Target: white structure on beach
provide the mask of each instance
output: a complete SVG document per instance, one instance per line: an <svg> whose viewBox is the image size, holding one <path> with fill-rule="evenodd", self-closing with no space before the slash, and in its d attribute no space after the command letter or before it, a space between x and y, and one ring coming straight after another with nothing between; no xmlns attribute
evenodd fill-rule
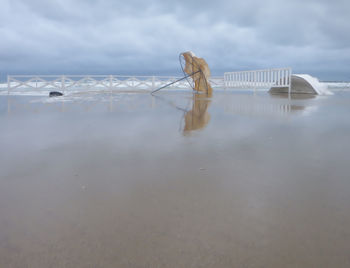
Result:
<svg viewBox="0 0 350 268"><path fill-rule="evenodd" d="M290 87L291 89L291 93L302 94L309 94L326 95L330 95L332 94L328 89L326 84L322 83L320 83L318 79L307 74L293 74L291 77L291 83ZM273 94L276 93L286 93L289 91L285 88L281 87L271 87L270 91L269 92Z"/></svg>
<svg viewBox="0 0 350 268"><path fill-rule="evenodd" d="M304 94L310 94L327 95L331 94L326 85L319 82L320 81L316 78L306 74L292 74L292 68L279 68L277 69L270 69L246 71L232 72L226 72L224 75L224 81L225 87L240 87L261 88L270 88L269 92L277 94L283 93Z"/></svg>
<svg viewBox="0 0 350 268"><path fill-rule="evenodd" d="M179 80L179 77L171 76L132 76L110 75L9 75L8 78L7 88L9 94L15 90L25 89L46 91L49 90L59 90L65 92L79 90L84 91L95 90L110 91L114 90L119 91L126 91L130 92L134 91L141 92L143 91L148 92L165 85ZM188 82L185 79L172 84L172 89L187 89L190 87ZM210 82L213 87L223 87L223 81L222 77L211 77Z"/></svg>
<svg viewBox="0 0 350 268"><path fill-rule="evenodd" d="M45 92L53 90L58 90L63 92L78 91L93 91L97 90L106 91L117 91L138 92L143 91L148 92L173 82L179 79L179 77L167 76L131 76L109 75L8 75L7 88L8 94L19 91L24 93L28 91ZM233 88L246 89L270 89L270 93L294 93L315 94L322 95L331 94L326 85L319 82L317 78L311 76L306 74L292 74L292 68L277 68L271 69L233 72L226 72L223 77L212 77L209 79L213 88L219 88L228 89ZM189 89L190 87L186 80L175 82L171 87L173 89Z"/></svg>

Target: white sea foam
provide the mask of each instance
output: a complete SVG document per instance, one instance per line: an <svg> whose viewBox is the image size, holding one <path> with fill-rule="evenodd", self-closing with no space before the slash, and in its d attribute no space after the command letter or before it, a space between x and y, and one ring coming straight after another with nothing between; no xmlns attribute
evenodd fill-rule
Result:
<svg viewBox="0 0 350 268"><path fill-rule="evenodd" d="M327 84L329 90L334 91L350 91L350 82L325 82L325 84Z"/></svg>

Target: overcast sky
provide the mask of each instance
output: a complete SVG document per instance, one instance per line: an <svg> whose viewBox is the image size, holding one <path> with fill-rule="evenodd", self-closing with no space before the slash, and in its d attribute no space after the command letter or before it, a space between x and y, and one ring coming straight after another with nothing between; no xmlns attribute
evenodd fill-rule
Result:
<svg viewBox="0 0 350 268"><path fill-rule="evenodd" d="M191 50L201 57L205 58L215 75L219 75L226 71L280 67L292 67L294 73L308 73L316 76L323 80L350 80L350 0L243 0L239 1L207 0L126 0L122 1L114 0L0 0L0 75L3 79L6 74L24 73L29 74L49 73L62 74L160 74L181 74L177 55L183 51Z"/></svg>

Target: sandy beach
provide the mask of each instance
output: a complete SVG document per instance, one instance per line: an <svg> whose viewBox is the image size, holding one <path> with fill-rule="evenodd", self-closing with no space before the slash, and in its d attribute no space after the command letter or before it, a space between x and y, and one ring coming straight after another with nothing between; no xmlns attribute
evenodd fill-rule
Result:
<svg viewBox="0 0 350 268"><path fill-rule="evenodd" d="M350 267L350 166L350 92L337 92L334 96L298 97L272 96L267 93L217 92L210 99L183 92L164 92L155 97L147 94L78 95L55 100L44 97L14 96L0 96L0 267L26 267L30 268L63 267L233 267Z"/></svg>

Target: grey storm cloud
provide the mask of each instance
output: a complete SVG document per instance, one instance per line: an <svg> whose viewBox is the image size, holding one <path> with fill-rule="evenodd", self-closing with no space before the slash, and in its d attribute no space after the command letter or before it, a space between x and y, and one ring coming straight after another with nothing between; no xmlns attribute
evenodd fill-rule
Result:
<svg viewBox="0 0 350 268"><path fill-rule="evenodd" d="M190 50L207 60L214 74L220 75L225 71L291 66L295 72L306 72L324 79L335 79L350 80L350 1L340 0L331 1L317 0L293 0L288 1L274 0L217 1L152 0L148 1L134 0L123 1L101 0L0 0L0 75L19 73L57 73L152 74L176 74L180 72L177 57L180 52Z"/></svg>

